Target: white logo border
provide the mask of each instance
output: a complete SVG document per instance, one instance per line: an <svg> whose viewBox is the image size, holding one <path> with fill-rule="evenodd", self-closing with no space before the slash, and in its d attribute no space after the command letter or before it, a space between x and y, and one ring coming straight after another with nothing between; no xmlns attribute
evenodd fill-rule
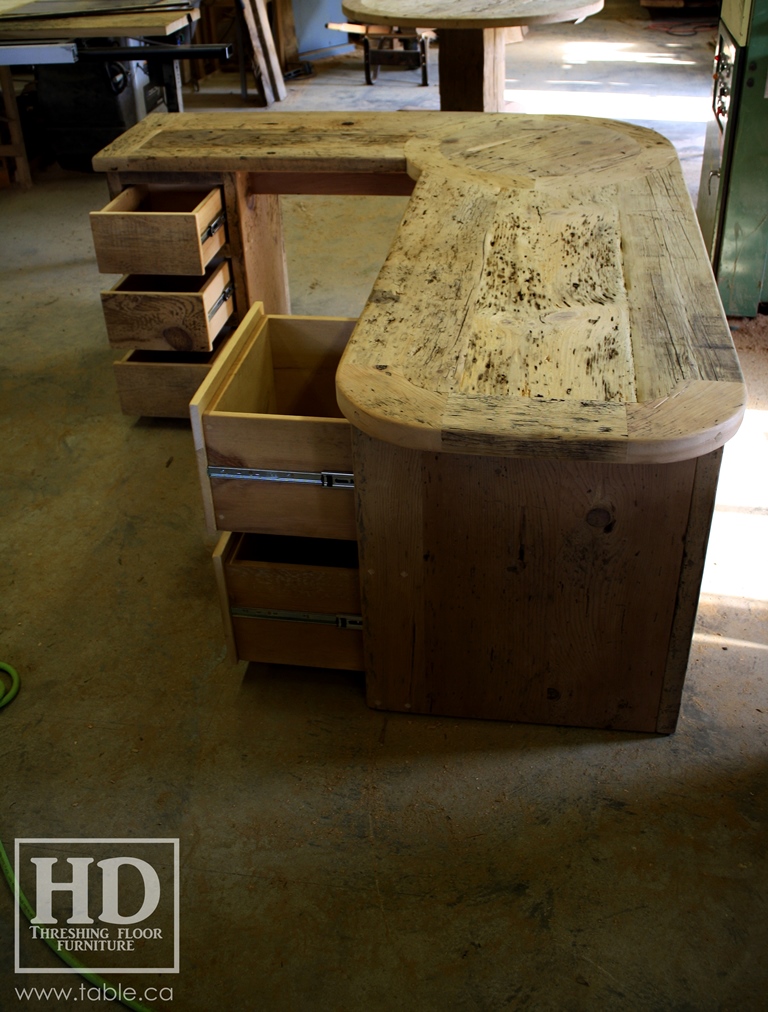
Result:
<svg viewBox="0 0 768 1012"><path fill-rule="evenodd" d="M173 966L164 968L100 967L83 966L86 973L144 973L148 974L167 973L179 973L180 953L179 923L180 889L179 838L17 838L14 842L14 897L15 901L14 920L14 972L18 974L39 973L43 974L62 973L80 974L83 970L64 965L60 967L22 968L20 964L20 944L21 908L19 900L20 884L19 874L20 856L20 845L39 844L173 844L174 878L174 918L173 922L174 940Z"/></svg>

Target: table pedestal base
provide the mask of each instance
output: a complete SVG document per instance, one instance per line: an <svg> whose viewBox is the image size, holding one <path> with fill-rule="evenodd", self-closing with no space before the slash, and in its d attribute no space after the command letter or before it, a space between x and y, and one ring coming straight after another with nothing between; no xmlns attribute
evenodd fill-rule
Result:
<svg viewBox="0 0 768 1012"><path fill-rule="evenodd" d="M440 31L439 52L439 65L441 110L469 112L500 112L504 110L505 52L507 29L502 28L484 29L445 29Z"/></svg>

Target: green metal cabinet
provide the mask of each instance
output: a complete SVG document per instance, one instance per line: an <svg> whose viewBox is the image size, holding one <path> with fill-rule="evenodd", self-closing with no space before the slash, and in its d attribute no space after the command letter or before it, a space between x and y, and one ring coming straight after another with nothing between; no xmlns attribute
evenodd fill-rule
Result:
<svg viewBox="0 0 768 1012"><path fill-rule="evenodd" d="M737 316L756 316L761 303L768 301L768 0L728 0L723 6L714 73L713 118L708 127L697 207L700 225L709 250L726 314Z"/></svg>

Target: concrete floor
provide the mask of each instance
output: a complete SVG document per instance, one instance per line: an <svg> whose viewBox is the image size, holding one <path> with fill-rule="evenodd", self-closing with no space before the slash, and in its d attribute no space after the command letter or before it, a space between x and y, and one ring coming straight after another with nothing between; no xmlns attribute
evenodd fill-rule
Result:
<svg viewBox="0 0 768 1012"><path fill-rule="evenodd" d="M680 725L672 737L382 714L366 708L359 674L227 664L189 429L185 422L138 420L119 413L98 293L111 281L96 274L87 214L108 199L103 179L51 169L40 173L31 192L0 191L2 362L0 542L4 569L0 659L19 669L23 690L0 714L0 836L10 853L15 838L180 838L181 968L179 975L107 975L127 986L173 987L173 1000L153 1004L182 1012L360 1010L646 1010L650 1012L757 1012L768 1007L766 716L768 712L768 340L765 319L732 322L751 393L747 420L726 455ZM534 30L522 45L509 47L511 110L574 100L573 94L611 95L648 95L648 120L675 139L696 188L710 79L710 31L680 36L653 29L644 8L622 9L583 24ZM294 312L357 314L403 210L399 200L298 198L285 201ZM359 55L317 64L313 78L291 84L284 109L437 107L437 92L385 68L375 88L365 88ZM17 987L79 986L75 977L13 974L13 903L7 893L0 900L0 1008L68 1012L105 1004L76 998L18 998ZM187 108L234 106L238 82L220 75L188 99ZM40 968L61 966L43 944L24 938L21 956ZM670 122L671 94L685 99Z"/></svg>

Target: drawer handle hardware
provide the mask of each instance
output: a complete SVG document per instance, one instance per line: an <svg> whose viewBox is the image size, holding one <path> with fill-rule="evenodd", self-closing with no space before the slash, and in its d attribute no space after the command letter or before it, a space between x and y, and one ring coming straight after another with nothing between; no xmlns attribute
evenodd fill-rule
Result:
<svg viewBox="0 0 768 1012"><path fill-rule="evenodd" d="M282 610L232 607L231 616L238 618L250 618L276 621L297 622L330 626L342 629L357 630L363 630L363 617L359 615L324 613L298 612Z"/></svg>
<svg viewBox="0 0 768 1012"><path fill-rule="evenodd" d="M201 234L201 241L204 242L213 237L226 222L226 216L224 212L221 212L211 221Z"/></svg>
<svg viewBox="0 0 768 1012"><path fill-rule="evenodd" d="M208 319L211 320L222 305L232 297L233 293L233 286L230 282L224 289L208 311Z"/></svg>
<svg viewBox="0 0 768 1012"><path fill-rule="evenodd" d="M329 488L354 488L354 477L352 473L326 471L316 472L288 471L269 469L241 468L218 466L208 466L207 470L208 478L264 481L284 483L317 485Z"/></svg>

